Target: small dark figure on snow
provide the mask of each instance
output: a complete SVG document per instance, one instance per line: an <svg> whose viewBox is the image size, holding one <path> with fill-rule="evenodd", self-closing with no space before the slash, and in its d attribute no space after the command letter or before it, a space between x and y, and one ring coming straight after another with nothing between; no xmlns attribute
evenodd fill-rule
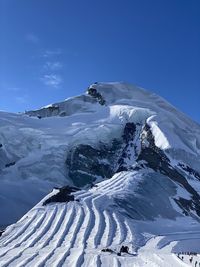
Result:
<svg viewBox="0 0 200 267"><path fill-rule="evenodd" d="M129 249L128 246L122 246L120 250L120 253L129 253Z"/></svg>
<svg viewBox="0 0 200 267"><path fill-rule="evenodd" d="M113 253L114 251L108 248L104 248L106 249L102 249L102 252L108 252Z"/></svg>

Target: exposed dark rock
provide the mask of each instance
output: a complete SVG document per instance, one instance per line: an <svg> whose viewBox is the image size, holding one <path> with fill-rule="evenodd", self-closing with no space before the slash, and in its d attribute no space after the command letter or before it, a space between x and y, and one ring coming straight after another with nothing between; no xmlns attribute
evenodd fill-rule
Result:
<svg viewBox="0 0 200 267"><path fill-rule="evenodd" d="M111 145L107 145L102 143L100 143L98 148L95 148L89 145L85 145L81 144L71 150L68 155L66 161L67 166L69 171L68 174L72 180L76 187L80 187L93 184L98 176L102 178L109 178L113 176L115 172L117 161L119 157L119 152L121 147L121 143L115 139L111 143Z"/></svg>
<svg viewBox="0 0 200 267"><path fill-rule="evenodd" d="M54 104L54 105L42 108L40 110L30 111L26 111L25 114L27 114L29 116L35 116L39 119L43 118L44 117L56 116L59 115L60 111L60 110L59 106Z"/></svg>
<svg viewBox="0 0 200 267"><path fill-rule="evenodd" d="M4 232L4 230L0 230L0 238Z"/></svg>
<svg viewBox="0 0 200 267"><path fill-rule="evenodd" d="M129 253L129 247L127 246L122 246L120 249L120 253Z"/></svg>
<svg viewBox="0 0 200 267"><path fill-rule="evenodd" d="M143 191L149 188L156 188L161 192L165 193L165 187L163 190L160 184L156 185L159 177L162 179L169 179L165 181L166 188L179 206L183 211L183 213L187 215L192 211L196 211L197 215L200 216L200 196L192 186L188 182L183 173L173 166L164 151L159 148L155 145L155 140L150 128L147 123L142 129L142 125L133 124L128 122L125 126L121 141L114 139L110 145L99 143L98 148L81 144L71 150L68 155L66 161L69 170L68 175L69 175L76 187L91 186L95 186L95 182L97 178L105 179L112 177L115 173L123 171L142 170L140 169L149 168L155 172L155 175L150 175L150 180L144 179L141 186ZM128 216L141 220L146 218L142 210L139 211L131 204L137 200L130 197L130 202L121 202L120 198L114 201L121 207L126 206L126 211ZM191 194L191 199L176 198L177 184ZM168 211L168 218L175 218L177 215L176 211L170 212L171 208L168 196L160 205L167 207ZM196 177L199 177L197 172L185 165L180 165L181 168ZM139 199L146 211L149 204L141 199ZM147 214L148 219L152 219L158 214L153 214L154 216ZM95 89L91 88L91 94L96 94ZM161 216L165 217L165 211ZM145 194L142 191L138 194ZM160 210L160 206L158 206L158 210ZM150 191L148 194L151 195Z"/></svg>
<svg viewBox="0 0 200 267"><path fill-rule="evenodd" d="M112 249L107 248L100 250L103 252L115 253L114 252Z"/></svg>
<svg viewBox="0 0 200 267"><path fill-rule="evenodd" d="M100 103L98 104L105 105L106 101L105 100L99 92L96 92L98 91L94 88L88 88L87 93L94 98Z"/></svg>
<svg viewBox="0 0 200 267"><path fill-rule="evenodd" d="M122 165L124 164L124 162L122 158L121 158L119 162L119 166L120 165L117 170L116 173L123 172L124 171L128 171L128 170L127 166Z"/></svg>
<svg viewBox="0 0 200 267"><path fill-rule="evenodd" d="M48 109L52 112L53 111L59 111L59 107L55 105L53 105L46 108Z"/></svg>
<svg viewBox="0 0 200 267"><path fill-rule="evenodd" d="M79 190L78 188L74 187L65 186L65 187L60 188L58 193L52 196L46 200L43 204L44 205L46 205L50 203L59 202L66 202L73 201L75 200L73 195L70 194L73 192L75 192Z"/></svg>
<svg viewBox="0 0 200 267"><path fill-rule="evenodd" d="M132 169L132 166L127 165L125 161L131 157L132 150L137 148L133 144L136 132L137 127L141 127L141 125L137 125L133 123L126 123L122 137L122 140L113 139L110 145L99 143L98 149L88 145L84 145L82 144L75 147L69 151L66 161L67 166L69 171L68 172L69 177L70 177L75 185L76 186L80 187L88 185L94 185L97 177L106 178L111 178L114 174L122 171L126 171Z"/></svg>
<svg viewBox="0 0 200 267"><path fill-rule="evenodd" d="M187 214L192 210L195 210L199 217L200 215L200 197L199 195L193 187L188 183L186 178L173 167L170 163L170 161L163 151L155 145L155 143L154 138L148 125L146 124L144 129L146 132L146 140L149 144L148 147L144 145L142 145L142 149L140 154L138 157L137 161L146 161L146 166L152 169L157 172L159 172L165 175L171 179L173 181L177 183L188 191L191 195L192 196L190 200L189 200L182 198L178 199L174 199L178 205L182 208L184 213Z"/></svg>
<svg viewBox="0 0 200 267"><path fill-rule="evenodd" d="M196 171L190 167L185 164L181 163L179 163L178 166L180 167L190 175L192 175L196 178L200 180L200 174Z"/></svg>
<svg viewBox="0 0 200 267"><path fill-rule="evenodd" d="M0 148L3 147L3 146L0 142Z"/></svg>
<svg viewBox="0 0 200 267"><path fill-rule="evenodd" d="M131 154L136 154L136 147L134 143L136 134L137 127L139 127L140 126L133 123L126 123L125 128L124 126L124 131L122 136L124 144L125 144L121 154L121 156L118 161L118 168L116 172L131 170L132 168L131 164L127 164L126 161L131 159Z"/></svg>
<svg viewBox="0 0 200 267"><path fill-rule="evenodd" d="M191 208L191 200L185 199L181 197L182 198L176 199L174 199L175 201L178 205L178 206L182 208L183 212L185 215L189 215L190 210L194 210L195 209ZM199 215L200 217L200 214L196 213Z"/></svg>
<svg viewBox="0 0 200 267"><path fill-rule="evenodd" d="M131 141L133 141L136 129L136 125L133 123L126 123L124 130L123 136L122 136L124 141L125 141L126 144Z"/></svg>
<svg viewBox="0 0 200 267"><path fill-rule="evenodd" d="M6 169L7 168L16 164L16 162L12 162L5 164Z"/></svg>

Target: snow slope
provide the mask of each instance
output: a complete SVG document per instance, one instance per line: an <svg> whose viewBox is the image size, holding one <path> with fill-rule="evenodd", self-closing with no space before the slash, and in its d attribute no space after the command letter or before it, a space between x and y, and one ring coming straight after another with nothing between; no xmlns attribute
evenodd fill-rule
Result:
<svg viewBox="0 0 200 267"><path fill-rule="evenodd" d="M139 266L188 266L178 259L176 255L170 252L178 253L181 246L181 251L190 251L191 245L194 241L193 249L199 248L200 236L199 222L193 220L188 218L180 218L174 221L170 219L166 221L160 218L153 222L138 221L122 215L119 209L113 209L111 194L122 191L126 184L130 182L131 177L125 173L120 173L109 180L98 184L98 186L88 190L82 190L74 193L76 201L65 203L58 203L50 204L46 206L42 205L47 198L57 193L56 189L47 197L26 214L17 224L9 226L1 239L0 258L0 266L4 267L9 266L83 266ZM129 246L130 253L119 256L117 254L122 244ZM101 250L108 247L113 250L113 253L102 252ZM185 240L189 240L189 244L184 244ZM162 232L163 236L157 236L161 234Z"/></svg>
<svg viewBox="0 0 200 267"><path fill-rule="evenodd" d="M143 89L124 83L95 83L90 86L85 94L23 114L0 113L0 177L1 181L0 194L1 215L0 220L1 228L14 222L22 217L17 223L7 227L0 240L0 266L132 266L188 266L188 260L185 256L185 263L175 255L181 252L199 252L200 226L199 222L200 212L200 166L199 162L200 148L200 126L191 120L160 97ZM60 202L43 203L61 192L57 189L49 194L53 187L67 186L71 188L75 185L78 191L70 193L68 197ZM128 245L131 254L116 255L122 245ZM112 249L114 253L102 252L103 247ZM45 198L34 207L44 196ZM199 261L198 254L195 261Z"/></svg>

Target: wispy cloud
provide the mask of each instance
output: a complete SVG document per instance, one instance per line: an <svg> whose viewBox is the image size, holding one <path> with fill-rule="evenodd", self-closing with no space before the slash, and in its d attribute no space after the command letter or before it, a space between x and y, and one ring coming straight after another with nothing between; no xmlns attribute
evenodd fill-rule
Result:
<svg viewBox="0 0 200 267"><path fill-rule="evenodd" d="M44 86L45 85L52 88L59 88L62 83L63 83L63 79L60 73L60 71L63 67L60 56L62 54L62 50L59 48L55 49L47 50L43 51L43 52L41 56L43 57L44 63L41 70L43 74L42 78L39 79L43 82Z"/></svg>
<svg viewBox="0 0 200 267"><path fill-rule="evenodd" d="M44 77L41 78L41 79L45 85L55 88L58 88L61 84L63 81L61 76L57 74L45 74Z"/></svg>
<svg viewBox="0 0 200 267"><path fill-rule="evenodd" d="M48 61L48 63L47 61L44 65L44 70L49 71L55 71L60 70L63 66L64 65L60 62L59 61L53 62Z"/></svg>
<svg viewBox="0 0 200 267"><path fill-rule="evenodd" d="M28 41L34 44L38 44L40 40L38 36L32 33L30 33L26 35L26 37L27 41Z"/></svg>
<svg viewBox="0 0 200 267"><path fill-rule="evenodd" d="M46 58L51 58L49 57L57 56L62 54L62 50L60 48L56 48L58 49L48 50L44 51L43 55L42 56Z"/></svg>

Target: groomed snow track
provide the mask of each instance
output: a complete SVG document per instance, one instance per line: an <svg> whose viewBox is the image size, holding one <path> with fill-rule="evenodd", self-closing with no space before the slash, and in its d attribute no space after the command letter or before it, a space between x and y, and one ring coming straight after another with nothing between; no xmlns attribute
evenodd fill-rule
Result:
<svg viewBox="0 0 200 267"><path fill-rule="evenodd" d="M171 249L165 251L165 247L170 247L174 240L179 240L176 232L174 239L169 237L163 239L163 244L164 250L160 253L156 248L162 238L161 236L149 240L145 246L139 250L139 254L137 256L132 252L136 251L134 246L137 242L137 234L135 231L134 222L129 218L124 216L117 210L112 207L113 201L111 192L117 193L124 190L124 186L129 178L125 171L115 175L110 179L100 183L88 191L83 190L73 193L76 200L66 203L54 203L43 205L41 204L54 193L54 191L31 210L17 223L8 227L0 239L0 267L79 267L141 267L145 266L160 267L189 266L173 255L171 253ZM116 255L122 245L127 245L130 250L130 254ZM103 247L113 249L113 253L102 252ZM191 232L188 238L192 238Z"/></svg>
<svg viewBox="0 0 200 267"><path fill-rule="evenodd" d="M68 266L86 266L111 266L121 266L121 258L115 253L110 256L110 254L101 252L101 249L109 247L114 250L119 250L121 244L127 244L131 246L134 236L130 222L124 219L120 214L108 209L106 203L108 199L107 195L112 188L116 191L121 189L126 175L116 175L115 177L102 183L99 188L94 188L88 191L79 191L75 193L76 201L65 203L54 203L43 206L39 204L35 207L17 223L6 230L0 240L0 267L15 267L32 266L36 267L49 266L53 267ZM130 263L133 256L128 256Z"/></svg>

